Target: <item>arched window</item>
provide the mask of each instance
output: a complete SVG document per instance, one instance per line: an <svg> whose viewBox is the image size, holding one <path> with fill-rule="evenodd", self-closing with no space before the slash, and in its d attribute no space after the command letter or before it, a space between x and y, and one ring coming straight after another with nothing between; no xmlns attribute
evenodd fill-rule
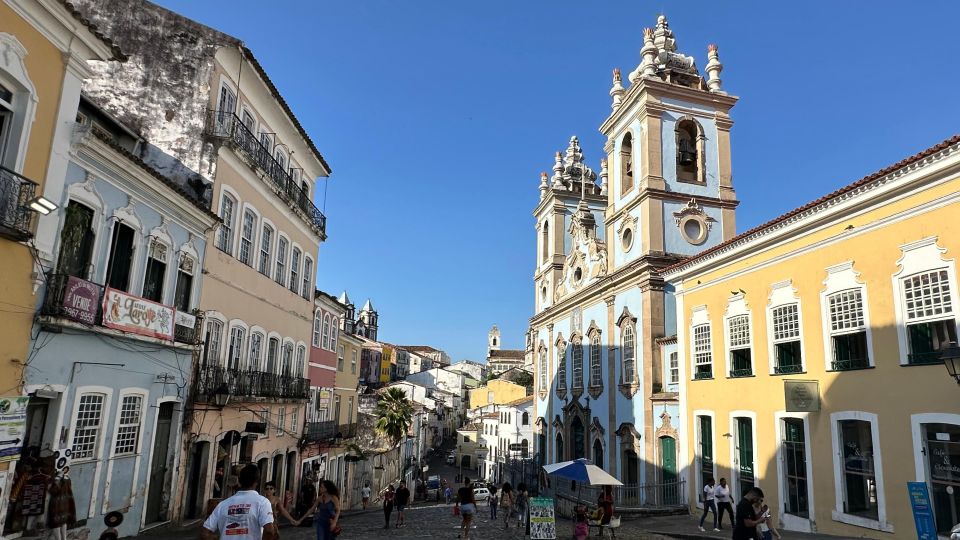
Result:
<svg viewBox="0 0 960 540"><path fill-rule="evenodd" d="M318 310L315 314L313 327L312 340L312 346L318 348L320 347L321 339L321 312Z"/></svg>
<svg viewBox="0 0 960 540"><path fill-rule="evenodd" d="M521 443L521 457L523 458L527 458L529 453L529 442L527 439L523 439Z"/></svg>
<svg viewBox="0 0 960 540"><path fill-rule="evenodd" d="M338 319L334 317L331 319L330 342L330 350L337 350L338 332Z"/></svg>
<svg viewBox="0 0 960 540"><path fill-rule="evenodd" d="M243 360L243 353L245 348L244 343L245 330L242 327L236 326L230 329L230 337L228 353L228 368L232 370L244 369Z"/></svg>
<svg viewBox="0 0 960 540"><path fill-rule="evenodd" d="M330 349L330 343L329 339L330 333L330 318L329 314L324 314L323 320L322 337L321 345L323 349Z"/></svg>
<svg viewBox="0 0 960 540"><path fill-rule="evenodd" d="M559 463L560 462L564 461L564 451L563 438L561 433L557 433L556 438L556 458L555 462Z"/></svg>
<svg viewBox="0 0 960 540"><path fill-rule="evenodd" d="M573 379L572 383L574 392L582 391L583 387L583 348L581 339L578 337L573 341L572 360L572 365Z"/></svg>
<svg viewBox="0 0 960 540"><path fill-rule="evenodd" d="M294 247L292 251L291 260L290 273L289 290L295 293L299 291L301 285L299 277L301 252L299 248Z"/></svg>
<svg viewBox="0 0 960 540"><path fill-rule="evenodd" d="M585 457L586 440L585 437L585 428L580 418L575 416L571 426L572 443L571 452L571 459L577 459Z"/></svg>
<svg viewBox="0 0 960 540"><path fill-rule="evenodd" d="M253 245L256 226L256 216L252 210L246 209L243 214L242 224L241 229L240 246L238 257L241 262L249 266L253 266Z"/></svg>
<svg viewBox="0 0 960 540"><path fill-rule="evenodd" d="M548 373L548 365L547 351L545 347L541 346L539 357L539 387L542 392L546 392L548 389L547 377Z"/></svg>
<svg viewBox="0 0 960 540"><path fill-rule="evenodd" d="M223 193L220 208L220 216L222 220L218 233L216 245L218 249L228 254L232 255L233 241L233 237L235 225L235 212L237 200L228 193Z"/></svg>
<svg viewBox="0 0 960 540"><path fill-rule="evenodd" d="M261 367L263 340L263 334L259 333L252 333L250 339L250 350L248 360L248 369L252 371L260 371Z"/></svg>
<svg viewBox="0 0 960 540"><path fill-rule="evenodd" d="M676 147L677 179L686 182L703 182L702 169L703 147L698 124L693 119L684 119L677 123L676 132Z"/></svg>
<svg viewBox="0 0 960 540"><path fill-rule="evenodd" d="M283 346L282 369L281 374L287 376L291 375L292 370L293 366L293 351L294 347L292 343L288 343Z"/></svg>
<svg viewBox="0 0 960 540"><path fill-rule="evenodd" d="M220 365L220 361L221 345L223 337L223 322L215 319L210 319L207 324L207 350L206 361L207 365L214 366Z"/></svg>
<svg viewBox="0 0 960 540"><path fill-rule="evenodd" d="M276 374L277 360L279 352L279 339L274 337L269 339L268 343L267 360L265 372L272 374Z"/></svg>
<svg viewBox="0 0 960 540"><path fill-rule="evenodd" d="M633 160L632 133L627 133L623 138L621 142L620 153L620 159L621 195L625 194L633 188L634 182L634 164Z"/></svg>
<svg viewBox="0 0 960 540"><path fill-rule="evenodd" d="M636 382L635 357L635 338L634 329L632 324L628 324L623 328L622 339L622 375L624 384L630 384Z"/></svg>
<svg viewBox="0 0 960 540"><path fill-rule="evenodd" d="M297 353L295 371L293 375L296 377L303 377L305 373L305 368L306 348L300 344L297 349Z"/></svg>
<svg viewBox="0 0 960 540"><path fill-rule="evenodd" d="M563 341L559 341L557 345L557 381L556 386L557 390L557 394L562 400L566 393L567 388L566 379L566 343Z"/></svg>
<svg viewBox="0 0 960 540"><path fill-rule="evenodd" d="M601 348L600 333L594 333L591 338L590 355L590 387L602 387L601 372Z"/></svg>
<svg viewBox="0 0 960 540"><path fill-rule="evenodd" d="M592 458L594 465L601 469L604 467L603 458L603 449L602 444L599 439L596 439L593 445L593 454Z"/></svg>
<svg viewBox="0 0 960 540"><path fill-rule="evenodd" d="M550 238L549 231L549 221L544 221L542 229L542 248L541 246L542 262L544 263L548 260L549 254L549 242Z"/></svg>

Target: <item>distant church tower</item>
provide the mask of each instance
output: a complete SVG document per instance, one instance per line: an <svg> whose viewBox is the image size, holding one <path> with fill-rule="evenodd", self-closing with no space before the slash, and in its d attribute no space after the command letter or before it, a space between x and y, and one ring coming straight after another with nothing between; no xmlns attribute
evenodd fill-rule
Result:
<svg viewBox="0 0 960 540"><path fill-rule="evenodd" d="M488 351L500 350L501 346L501 339L500 332L497 326L494 324L488 335Z"/></svg>
<svg viewBox="0 0 960 540"><path fill-rule="evenodd" d="M349 298L346 291L343 291L338 299L339 303L346 307L345 313L341 320L341 330L346 333L353 334L355 333L355 307Z"/></svg>
<svg viewBox="0 0 960 540"><path fill-rule="evenodd" d="M378 313L373 307L370 299L368 299L361 310L359 316L359 322L358 326L362 329L361 334L367 338L376 341L377 339L378 321Z"/></svg>

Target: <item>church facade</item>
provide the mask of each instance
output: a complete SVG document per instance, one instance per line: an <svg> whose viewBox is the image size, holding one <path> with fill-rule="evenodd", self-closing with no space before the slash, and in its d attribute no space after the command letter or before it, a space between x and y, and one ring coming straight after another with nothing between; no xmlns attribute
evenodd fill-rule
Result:
<svg viewBox="0 0 960 540"><path fill-rule="evenodd" d="M738 99L723 92L719 75L722 68L716 46L709 46L705 75L701 75L693 58L680 53L666 18L660 16L655 29L645 29L640 65L623 81L619 69L613 70L612 111L599 127L606 140L598 172L590 168L576 137L571 138L565 151L555 154L552 174L540 173L540 202L534 210L537 252L534 272L535 312L530 321L528 350L532 349L534 376L534 446L542 464L587 457L628 485L673 482L678 478L680 412L676 377L675 300L659 272L664 268L734 236L736 199L731 179L729 112Z"/></svg>

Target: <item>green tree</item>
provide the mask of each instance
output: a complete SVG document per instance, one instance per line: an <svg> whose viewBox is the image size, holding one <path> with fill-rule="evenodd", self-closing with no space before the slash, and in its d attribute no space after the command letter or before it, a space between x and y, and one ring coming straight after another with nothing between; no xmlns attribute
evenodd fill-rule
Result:
<svg viewBox="0 0 960 540"><path fill-rule="evenodd" d="M532 374L525 371L520 371L512 377L512 382L518 385L526 387L532 387L533 383L533 379Z"/></svg>
<svg viewBox="0 0 960 540"><path fill-rule="evenodd" d="M386 437L394 446L405 438L412 424L413 406L402 389L398 388L389 388L385 393L381 395L374 412L377 417L375 428L378 433Z"/></svg>

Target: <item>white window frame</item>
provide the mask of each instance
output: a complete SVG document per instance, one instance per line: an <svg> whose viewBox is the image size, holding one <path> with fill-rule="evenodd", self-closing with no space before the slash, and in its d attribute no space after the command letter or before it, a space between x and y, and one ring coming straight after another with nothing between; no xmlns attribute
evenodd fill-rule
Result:
<svg viewBox="0 0 960 540"><path fill-rule="evenodd" d="M101 386L84 386L76 389L75 398L72 405L73 409L70 424L70 440L68 446L72 451L74 447L77 428L77 422L81 400L84 395L93 394L103 395L100 418L95 442L91 457L80 458L72 457L72 463L98 461L102 458L104 446L104 431L109 428L109 420L111 416L112 397L114 392L112 388Z"/></svg>
<svg viewBox="0 0 960 540"><path fill-rule="evenodd" d="M737 418L747 418L751 420L752 434L751 433L752 445L753 467L754 485L759 487L762 479L758 467L759 456L757 447L758 443L757 436L758 429L756 412L747 410L734 410L729 413L729 433L732 435L729 437L730 475L730 490L732 498L740 500L735 494L741 493L741 489L739 477L739 453L737 452L738 444L737 438L738 434L736 422ZM717 461L715 455L714 460L715 471L717 468Z"/></svg>
<svg viewBox="0 0 960 540"><path fill-rule="evenodd" d="M286 413L286 407L282 405L279 409L275 433L276 436L280 436L284 435L284 428Z"/></svg>
<svg viewBox="0 0 960 540"><path fill-rule="evenodd" d="M275 262L273 257L274 251L274 245L277 234L276 227L266 219L263 218L259 233L257 265L257 271L268 277L272 276ZM270 232L269 239L267 239L264 231L269 228ZM266 239L267 243L265 252L263 244ZM264 256L266 257L265 263L261 269Z"/></svg>
<svg viewBox="0 0 960 540"><path fill-rule="evenodd" d="M556 341L556 352L555 356L557 360L556 371L556 384L555 384L557 393L566 392L567 390L566 378L567 374L566 368L567 360L567 343L563 338L561 333Z"/></svg>
<svg viewBox="0 0 960 540"><path fill-rule="evenodd" d="M303 257L302 290L301 295L306 299L310 300L314 289L315 288L310 286L315 279L315 275L316 271L313 265L313 258L306 254Z"/></svg>
<svg viewBox="0 0 960 540"><path fill-rule="evenodd" d="M745 297L741 292L732 296L728 301L728 305L723 320L724 344L724 357L727 364L726 377L732 378L733 365L732 352L736 350L750 349L751 373L748 377L757 375L757 355L754 354L754 342L752 338L755 334L753 326L753 319L751 311L748 306ZM748 342L746 346L741 345L733 346L730 331L730 324L733 319L746 316L747 324Z"/></svg>
<svg viewBox="0 0 960 540"><path fill-rule="evenodd" d="M955 260L943 257L948 250L939 246L937 236L930 236L917 241L900 246L901 256L896 263L899 267L898 271L892 275L894 296L894 303L900 353L900 365L910 365L908 360L909 346L907 330L907 324L928 321L944 320L949 317L925 317L907 321L906 309L903 285L903 280L914 275L939 270L946 270L948 277L947 282L950 288L950 298L954 324L960 331L960 297L958 293Z"/></svg>
<svg viewBox="0 0 960 540"><path fill-rule="evenodd" d="M240 217L237 259L242 263L252 268L255 264L259 262L259 250L257 244L257 234L260 227L259 218L255 209L248 204L244 204ZM252 218L249 237L246 234L245 226L248 215ZM245 241L247 250L246 261L243 255Z"/></svg>
<svg viewBox="0 0 960 540"><path fill-rule="evenodd" d="M288 237L282 233L278 233L277 241L274 260L274 274L273 278L276 283L285 286L287 282L289 271L289 258L292 251L292 245ZM281 241L283 241L283 253L281 253Z"/></svg>
<svg viewBox="0 0 960 540"><path fill-rule="evenodd" d="M584 354L582 338L578 333L572 338L571 343L574 347L571 351L571 389L574 391L582 391L584 388Z"/></svg>
<svg viewBox="0 0 960 540"><path fill-rule="evenodd" d="M171 305L176 307L177 293L180 283L181 274L183 274L191 276L191 284L187 300L187 308L186 312L190 312L194 309L195 290L197 285L200 280L196 279L199 266L199 258L193 254L186 251L186 245L185 244L177 254L177 261ZM189 271L184 267L189 265Z"/></svg>
<svg viewBox="0 0 960 540"><path fill-rule="evenodd" d="M345 348L343 345L339 345L337 349L337 372L343 372L345 365Z"/></svg>
<svg viewBox="0 0 960 540"><path fill-rule="evenodd" d="M693 410L693 420L692 424L694 435L694 482L697 490L694 499L697 508L703 508L702 494L704 486L699 483L702 476L701 443L702 435L700 428L698 417L705 416L711 418L711 431L710 435L713 454L714 477L717 478L718 469L717 460L717 451L716 430L717 428L715 412L711 410Z"/></svg>
<svg viewBox="0 0 960 540"><path fill-rule="evenodd" d="M772 284L766 311L767 329L769 374L776 375L777 362L776 357L776 344L781 343L786 343L799 340L800 344L801 367L799 373L807 372L806 351L804 339L803 309L801 300L791 279ZM786 307L795 303L797 312L798 336L794 339L775 340L775 327L774 312L779 308Z"/></svg>
<svg viewBox="0 0 960 540"><path fill-rule="evenodd" d="M679 351L673 350L674 351L667 352L664 364L664 382L665 386L670 386L679 385L680 381L680 372Z"/></svg>
<svg viewBox="0 0 960 540"><path fill-rule="evenodd" d="M894 533L893 524L887 522L885 491L878 419L876 414L860 411L841 411L831 413L830 418L831 426L834 473L835 500L836 504L831 516L834 521L885 532ZM840 443L839 420L856 420L869 422L871 426L871 434L874 453L874 467L877 489L878 520L873 520L859 516L847 514L843 511L844 497L842 451Z"/></svg>
<svg viewBox="0 0 960 540"><path fill-rule="evenodd" d="M337 317L333 316L331 317L330 338L330 350L332 351L336 350L338 341L338 334L339 330Z"/></svg>
<svg viewBox="0 0 960 540"><path fill-rule="evenodd" d="M285 376L291 376L294 369L296 357L296 345L292 339L288 338L284 338L281 345L279 359L279 374ZM286 355L289 351L289 358L288 361Z"/></svg>
<svg viewBox="0 0 960 540"><path fill-rule="evenodd" d="M0 73L0 80L14 95L11 104L13 108L7 133L6 155L0 155L0 164L20 174L23 170L32 127L39 98L35 87L29 76L25 61L28 51L15 36L4 32L0 32L0 50L7 52L6 58L8 62Z"/></svg>
<svg viewBox="0 0 960 540"><path fill-rule="evenodd" d="M689 380L693 381L700 380L710 380L717 377L718 367L713 356L713 335L711 323L706 305L693 307L691 314L690 331L690 350L691 352L689 360L691 368ZM706 327L709 335L708 344L708 349L699 351L704 354L709 361L699 365L709 365L711 370L711 376L700 379L696 378L698 362L697 362L698 354L696 332L699 327Z"/></svg>
<svg viewBox="0 0 960 540"><path fill-rule="evenodd" d="M296 356L294 362L294 376L301 378L305 377L306 373L307 358L306 345L302 343L298 343L296 350Z"/></svg>
<svg viewBox="0 0 960 540"><path fill-rule="evenodd" d="M287 285L288 290L298 295L301 287L301 267L303 260L303 250L299 245L294 243L291 252L290 262L289 281Z"/></svg>
<svg viewBox="0 0 960 540"><path fill-rule="evenodd" d="M120 392L117 402L118 406L114 420L113 437L111 443L111 457L138 456L141 454L142 450L146 411L149 407L148 396L149 392L145 389L139 388L134 389L126 389ZM122 411L124 400L129 397L136 397L140 398L140 408L138 417L135 423L129 423L125 424L121 423L122 419ZM119 443L121 427L136 427L135 443L133 451L120 453L116 451Z"/></svg>
<svg viewBox="0 0 960 540"><path fill-rule="evenodd" d="M914 453L915 475L916 481L921 481L927 484L929 490L930 488L930 474L928 468L928 459L924 452L925 446L925 438L923 432L923 426L926 424L948 424L960 426L960 414L944 413L919 413L911 415L911 430L913 442Z"/></svg>
<svg viewBox="0 0 960 540"><path fill-rule="evenodd" d="M315 311L313 328L312 337L312 346L315 348L320 348L321 330L321 313L322 313L319 309Z"/></svg>
<svg viewBox="0 0 960 540"><path fill-rule="evenodd" d="M356 348L351 348L351 374L356 374L357 370L358 352Z"/></svg>
<svg viewBox="0 0 960 540"><path fill-rule="evenodd" d="M603 356L601 335L599 331L595 331L589 335L590 345L589 355L590 361L589 371L590 375L589 384L590 387L603 388L602 370ZM593 362L596 358L596 363Z"/></svg>
<svg viewBox="0 0 960 540"><path fill-rule="evenodd" d="M784 411L776 411L774 417L776 440L778 499L780 503L778 511L778 521L784 529L813 533L813 525L816 521L815 511L813 465L809 413L788 413ZM809 518L804 518L791 514L786 513L784 509L784 502L787 496L787 487L784 482L785 474L785 457L783 453L783 423L784 419L802 419L804 431L804 449L806 461L807 495Z"/></svg>
<svg viewBox="0 0 960 540"><path fill-rule="evenodd" d="M171 273L170 271L173 260L172 254L174 253L172 240L165 232L159 236L155 236L156 230L153 230L144 243L144 250L143 274L139 281L141 283L140 292L140 296L144 295L149 264L151 259L162 262L164 266L163 276L160 278L161 294L158 302L162 304L173 304L166 299L173 297L168 283ZM163 258L154 256L155 250L161 250Z"/></svg>
<svg viewBox="0 0 960 540"><path fill-rule="evenodd" d="M215 315L208 315L204 330L204 335L202 339L206 339L207 332L210 332L211 325L218 324L220 328L220 332L217 341L216 355L210 355L208 350L206 357L206 362L208 366L219 366L223 365L222 359L225 357L224 347L225 339L229 339L229 327L226 320ZM213 342L213 336L211 331L211 342Z"/></svg>
<svg viewBox="0 0 960 540"><path fill-rule="evenodd" d="M232 190L228 190L225 186L221 191L218 209L218 215L223 220L217 231L215 247L225 253L232 256L236 251L236 236L237 213L242 214L242 208L239 197ZM223 217L225 202L228 198L231 202L232 206L230 210L230 219L228 220Z"/></svg>
<svg viewBox="0 0 960 540"><path fill-rule="evenodd" d="M321 348L325 350L330 350L330 339L329 341L330 333L330 321L331 319L329 314L325 312L323 318L321 340Z"/></svg>
<svg viewBox="0 0 960 540"><path fill-rule="evenodd" d="M248 334L246 325L237 321L232 321L227 332L227 339L226 348L227 354L224 366L229 369L244 370L246 366L248 342L247 338ZM239 332L239 343L234 343L238 330ZM231 350L235 351L234 358L231 358Z"/></svg>
<svg viewBox="0 0 960 540"><path fill-rule="evenodd" d="M247 366L250 371L262 371L262 369L267 338L265 332L261 329L255 327L250 330L249 345L247 355ZM258 347L255 356L254 349L255 342ZM260 338L257 340L254 339L255 336Z"/></svg>
<svg viewBox="0 0 960 540"><path fill-rule="evenodd" d="M868 290L865 283L860 280L860 273L853 268L854 262L850 260L825 268L827 274L823 282L824 287L820 294L821 314L821 329L824 341L824 370L833 372L833 336L856 332L860 330L843 330L835 332L832 329L832 322L830 311L829 298L833 295L848 291L857 290L861 293L863 323L866 334L866 341L868 360L868 367L874 367L874 355L872 339L872 327L870 321Z"/></svg>

